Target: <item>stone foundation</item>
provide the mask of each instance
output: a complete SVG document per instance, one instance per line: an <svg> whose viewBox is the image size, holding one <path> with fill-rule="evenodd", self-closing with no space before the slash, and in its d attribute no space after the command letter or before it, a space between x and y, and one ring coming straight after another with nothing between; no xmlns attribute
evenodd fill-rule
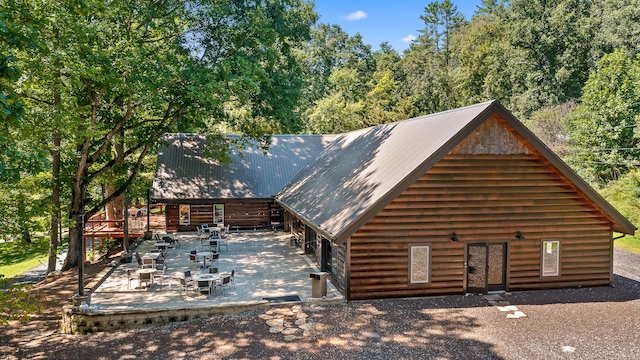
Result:
<svg viewBox="0 0 640 360"><path fill-rule="evenodd" d="M201 318L238 313L248 311L265 311L269 309L269 303L265 301L257 301L232 304L214 305L208 307L192 308L160 309L144 309L138 310L83 312L77 307L71 305L64 307L61 325L62 332L70 334L85 334L89 333L149 327Z"/></svg>

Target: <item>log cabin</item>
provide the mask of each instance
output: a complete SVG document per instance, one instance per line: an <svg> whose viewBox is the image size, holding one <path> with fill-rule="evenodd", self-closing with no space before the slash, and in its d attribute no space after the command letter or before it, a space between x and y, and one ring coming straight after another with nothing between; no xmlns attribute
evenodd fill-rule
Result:
<svg viewBox="0 0 640 360"><path fill-rule="evenodd" d="M153 184L153 202L166 204L166 232L196 231L196 227L205 224L223 224L231 229L254 229L281 226L283 210L274 200L274 195L299 171L310 161L318 155L334 137L330 135L272 135L269 149L265 152L256 141L243 142L239 136L229 135L233 143L240 144L231 147L228 155L230 162L221 162L208 155L210 141L205 135L177 133L164 136L159 149L156 172Z"/></svg>
<svg viewBox="0 0 640 360"><path fill-rule="evenodd" d="M300 235L300 247L313 258L348 300L439 295L606 285L613 283L613 233L634 234L636 228L616 210L498 102L491 101L449 111L351 132L338 136L276 195L276 202L284 208L291 219L291 232Z"/></svg>

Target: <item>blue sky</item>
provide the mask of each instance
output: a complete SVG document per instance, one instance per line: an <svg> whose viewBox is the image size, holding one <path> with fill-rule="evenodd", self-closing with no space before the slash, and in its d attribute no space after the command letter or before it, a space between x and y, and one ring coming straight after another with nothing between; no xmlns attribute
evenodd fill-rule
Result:
<svg viewBox="0 0 640 360"><path fill-rule="evenodd" d="M371 45L373 50L377 50L381 42L388 41L395 50L401 53L409 46L410 38L419 36L418 30L424 28L424 23L420 18L427 4L436 0L341 0L315 0L315 10L320 16L319 22L339 25L342 29L350 35L361 34L365 43ZM482 2L478 0L466 1L460 0L453 0L459 11L463 13L468 21L476 10L476 5Z"/></svg>

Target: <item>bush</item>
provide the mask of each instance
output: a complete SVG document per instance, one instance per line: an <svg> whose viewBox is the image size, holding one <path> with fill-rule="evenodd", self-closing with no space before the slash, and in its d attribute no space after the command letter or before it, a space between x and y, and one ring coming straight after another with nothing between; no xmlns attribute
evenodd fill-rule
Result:
<svg viewBox="0 0 640 360"><path fill-rule="evenodd" d="M30 292L31 286L12 285L8 279L4 278L4 275L0 274L0 321L4 324L11 320L18 320L23 323L29 321L32 315L37 313L41 313L43 308L38 295Z"/></svg>

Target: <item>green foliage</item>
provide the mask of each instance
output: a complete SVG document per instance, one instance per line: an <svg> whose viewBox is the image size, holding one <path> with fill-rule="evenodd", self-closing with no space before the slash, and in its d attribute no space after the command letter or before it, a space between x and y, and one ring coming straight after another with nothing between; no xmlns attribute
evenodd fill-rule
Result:
<svg viewBox="0 0 640 360"><path fill-rule="evenodd" d="M512 110L527 115L543 106L554 105L580 97L582 88L593 65L592 59L589 55L595 28L595 22L590 13L591 0L556 0L552 1L536 0L513 0L505 13L507 32L513 51L509 56L515 58L510 69L515 94L512 100Z"/></svg>
<svg viewBox="0 0 640 360"><path fill-rule="evenodd" d="M597 182L604 183L616 178L628 171L629 167L637 165L640 154L638 126L640 118L638 111L640 107L640 59L633 57L624 50L619 50L605 56L598 62L596 71L592 73L585 87L582 102L566 120L570 129L571 155L568 160L579 164Z"/></svg>
<svg viewBox="0 0 640 360"><path fill-rule="evenodd" d="M117 250L122 249L122 241L118 239L110 238L104 240L101 244L96 247L96 251L99 258L103 260L108 261L109 257Z"/></svg>
<svg viewBox="0 0 640 360"><path fill-rule="evenodd" d="M25 322L29 321L32 315L41 312L43 307L37 294L30 291L31 286L21 286L13 285L0 273L0 321L4 324L11 320L18 320L21 322Z"/></svg>
<svg viewBox="0 0 640 360"><path fill-rule="evenodd" d="M565 120L565 117L572 112L576 105L572 100L563 104L555 106L548 106L534 112L529 118L524 120L523 123L540 139L552 150L561 157L565 156L567 152L569 134Z"/></svg>
<svg viewBox="0 0 640 360"><path fill-rule="evenodd" d="M624 216L637 226L640 222L640 170L635 169L620 177L617 181L609 183L608 186L600 191L602 196L608 201Z"/></svg>
<svg viewBox="0 0 640 360"><path fill-rule="evenodd" d="M622 248L628 251L638 254L640 254L640 239L637 235L635 236L628 236L615 240L614 245Z"/></svg>

